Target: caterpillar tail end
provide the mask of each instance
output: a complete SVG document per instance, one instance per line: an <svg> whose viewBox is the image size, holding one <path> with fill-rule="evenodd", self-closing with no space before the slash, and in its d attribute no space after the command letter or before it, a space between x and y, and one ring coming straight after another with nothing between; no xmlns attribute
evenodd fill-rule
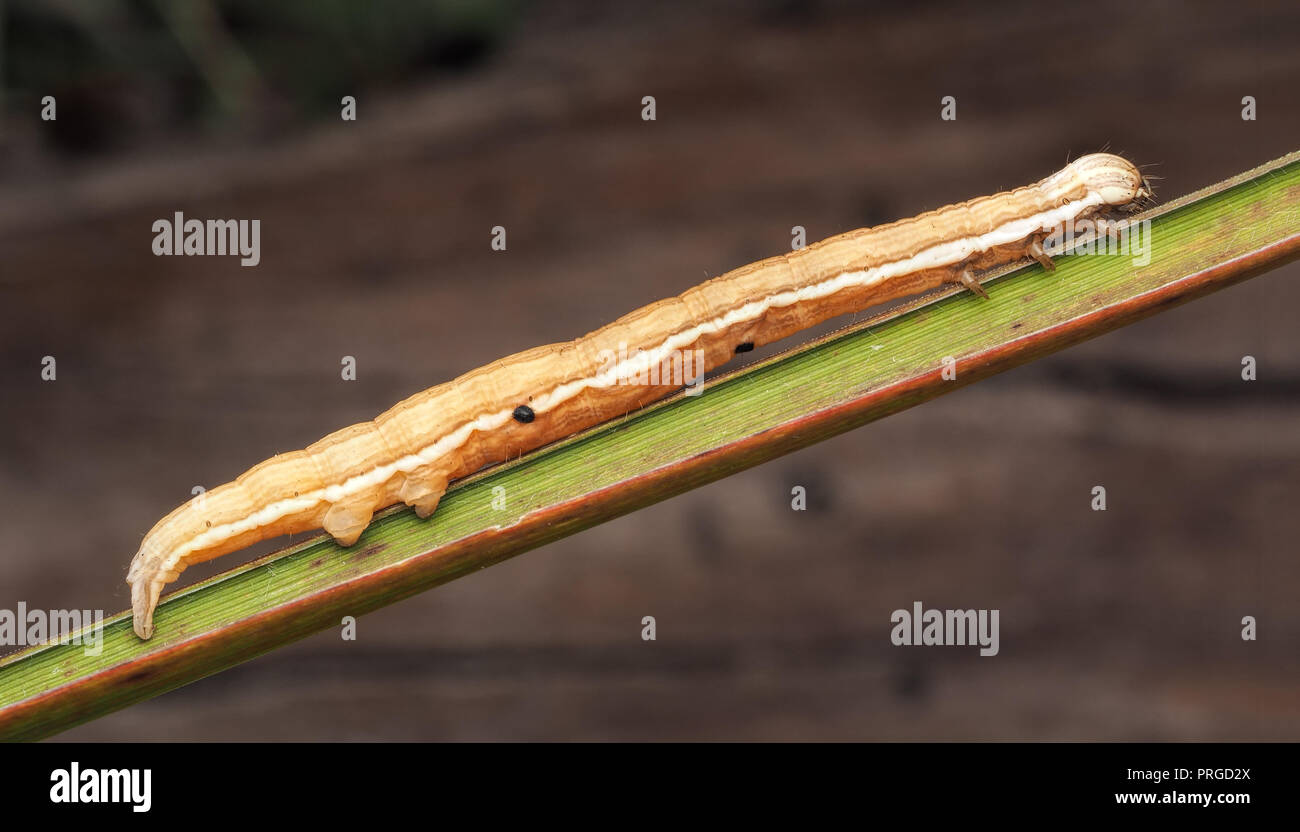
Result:
<svg viewBox="0 0 1300 832"><path fill-rule="evenodd" d="M149 640L153 633L153 616L165 581L160 576L153 574L153 570L146 569L138 557L132 564L127 577L127 582L131 587L131 594L134 632L143 640Z"/></svg>

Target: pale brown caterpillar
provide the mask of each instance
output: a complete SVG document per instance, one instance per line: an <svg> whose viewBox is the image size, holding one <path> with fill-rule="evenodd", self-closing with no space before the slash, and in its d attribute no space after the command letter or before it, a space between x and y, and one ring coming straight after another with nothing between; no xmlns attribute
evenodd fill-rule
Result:
<svg viewBox="0 0 1300 832"><path fill-rule="evenodd" d="M145 640L152 635L152 616L163 587L189 566L273 537L322 527L344 546L355 543L377 509L400 502L414 507L420 517L431 515L450 481L642 406L681 387L673 378L674 363L685 351L702 356L706 370L727 362L735 353L785 337L831 318L955 281L984 296L974 272L1031 256L1051 268L1041 240L1059 227L1113 207L1130 206L1151 193L1137 167L1117 155L1095 154L1083 157L1036 184L946 207L880 227L847 232L799 250L741 267L671 298L643 307L578 340L535 348L500 360L406 399L373 421L344 428L304 450L276 456L165 516L146 536L129 569L135 632ZM634 375L651 376L653 384L619 383Z"/></svg>

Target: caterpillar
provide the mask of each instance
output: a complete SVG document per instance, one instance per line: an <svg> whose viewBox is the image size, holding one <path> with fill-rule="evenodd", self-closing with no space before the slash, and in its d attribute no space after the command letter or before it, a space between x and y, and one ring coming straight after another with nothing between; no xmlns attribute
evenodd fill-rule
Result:
<svg viewBox="0 0 1300 832"><path fill-rule="evenodd" d="M1031 257L1053 269L1042 240L1063 225L1113 209L1132 209L1152 193L1136 166L1120 156L1101 153L1084 156L1035 184L945 207L878 227L850 231L794 251L746 265L670 298L647 305L583 337L514 354L406 399L372 421L343 428L301 451L279 454L168 514L147 533L129 568L134 630L144 640L153 634L153 615L162 589L188 567L273 537L322 528L344 546L353 545L381 507L405 502L423 519L433 513L449 482L642 406L681 388L679 358L685 350L699 357L703 372L723 364L734 355L783 338L828 319L955 282L986 298L976 272ZM625 383L631 374L649 382Z"/></svg>

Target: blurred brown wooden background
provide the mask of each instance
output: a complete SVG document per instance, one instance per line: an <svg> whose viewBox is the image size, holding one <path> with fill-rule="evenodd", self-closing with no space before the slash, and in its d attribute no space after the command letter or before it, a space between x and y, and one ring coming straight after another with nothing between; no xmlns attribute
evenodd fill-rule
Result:
<svg viewBox="0 0 1300 832"><path fill-rule="evenodd" d="M515 350L578 336L633 308L788 246L793 224L815 239L1036 180L1076 155L1110 146L1162 174L1161 196L1174 197L1296 149L1300 138L1300 12L1294 4L880 4L616 4L598 12L576 2L527 5L499 44L474 61L356 90L360 119L207 134L192 129L144 135L104 152L68 157L23 142L35 114L8 109L5 127L18 137L0 180L0 370L3 374L0 606L125 608L123 575L138 539L197 485L216 486L258 461L380 412L402 397ZM1300 612L1296 607L1300 480L1300 266L1295 265L362 618L356 643L330 632L63 735L67 739L1300 739ZM918 599L928 606L1001 609L1001 655L890 645L889 613ZM262 220L262 265L244 269L232 258L154 258L150 223L173 213ZM808 487L810 511L789 510L791 486ZM58 382L39 381L40 358L57 356ZM489 251L489 229L508 228L508 252ZM341 356L357 356L359 380L339 380ZM941 96L957 96L958 121L939 120ZM641 616L657 616L658 641L640 641ZM1259 641L1240 640L1242 616L1258 617ZM1095 484L1109 489L1109 511L1089 510ZM1245 354L1259 360L1258 382L1239 380ZM1257 97L1258 121L1240 119L1242 96ZM643 95L657 97L657 121L639 119Z"/></svg>

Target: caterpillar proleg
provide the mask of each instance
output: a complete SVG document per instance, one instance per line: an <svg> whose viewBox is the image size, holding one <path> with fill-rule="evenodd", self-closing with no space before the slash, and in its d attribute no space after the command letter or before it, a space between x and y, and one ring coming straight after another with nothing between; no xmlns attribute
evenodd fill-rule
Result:
<svg viewBox="0 0 1300 832"><path fill-rule="evenodd" d="M449 482L637 408L681 388L681 355L700 356L701 374L756 346L770 343L834 317L950 283L959 283L984 296L976 272L1031 257L1051 268L1041 242L1056 229L1109 209L1131 206L1151 193L1137 167L1117 155L1086 155L1036 184L946 207L878 227L847 232L803 248L738 268L668 299L652 303L574 341L539 347L504 358L406 399L372 421L343 428L301 451L278 455L166 515L145 537L128 570L136 634L147 640L153 633L152 617L162 589L188 567L275 536L323 528L344 546L356 542L377 509L402 502L423 518L433 513ZM650 383L626 384L628 376L648 377Z"/></svg>

